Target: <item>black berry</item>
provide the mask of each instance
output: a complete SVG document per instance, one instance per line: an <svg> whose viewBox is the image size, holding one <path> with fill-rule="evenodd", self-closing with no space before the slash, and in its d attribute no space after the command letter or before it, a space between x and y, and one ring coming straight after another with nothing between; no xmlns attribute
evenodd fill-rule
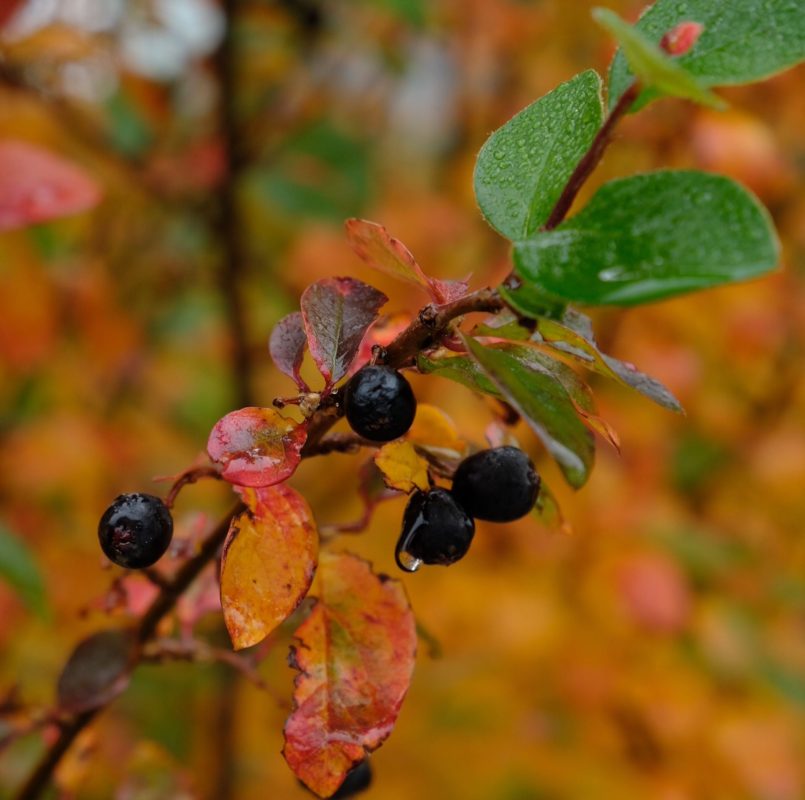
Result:
<svg viewBox="0 0 805 800"><path fill-rule="evenodd" d="M417 563L449 565L461 559L469 549L475 530L473 519L446 489L436 488L426 492L416 491L410 499L404 513L402 530L395 553L398 565L406 571L414 571Z"/></svg>
<svg viewBox="0 0 805 800"><path fill-rule="evenodd" d="M104 513L100 521L98 531L99 542L104 553L114 564L131 569L138 569L151 566L165 553L170 544L173 531L173 521L168 509L160 498L144 493L121 494Z"/></svg>
<svg viewBox="0 0 805 800"><path fill-rule="evenodd" d="M336 792L331 796L331 800L345 800L363 792L368 789L372 781L372 771L368 759L365 759L352 769L347 775L344 781Z"/></svg>
<svg viewBox="0 0 805 800"><path fill-rule="evenodd" d="M505 446L481 451L465 459L459 466L454 476L452 492L460 504L473 516L479 519L497 522L509 522L520 518L527 514L535 504L539 490L540 480L533 463L526 453L515 447Z"/></svg>
<svg viewBox="0 0 805 800"><path fill-rule="evenodd" d="M386 366L366 366L359 370L347 384L345 394L345 410L347 419L352 429L361 436L372 441L390 441L403 435L411 427L416 411L416 400L410 384L398 371Z"/></svg>

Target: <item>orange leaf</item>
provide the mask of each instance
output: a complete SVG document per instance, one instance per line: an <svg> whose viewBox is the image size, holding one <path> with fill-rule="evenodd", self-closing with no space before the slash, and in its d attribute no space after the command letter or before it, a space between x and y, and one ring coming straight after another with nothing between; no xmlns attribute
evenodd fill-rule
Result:
<svg viewBox="0 0 805 800"><path fill-rule="evenodd" d="M467 283L462 281L451 281L434 279L425 274L410 251L401 241L390 235L384 226L367 220L352 218L346 221L345 225L348 241L357 255L371 267L404 281L414 284L429 294L436 303L443 304L467 294Z"/></svg>
<svg viewBox="0 0 805 800"><path fill-rule="evenodd" d="M405 492L411 492L415 487L426 491L430 486L427 461L418 454L412 443L405 441L393 441L383 446L375 456L375 463L383 474L386 485L390 488Z"/></svg>
<svg viewBox="0 0 805 800"><path fill-rule="evenodd" d="M320 588L318 601L311 614L295 633L299 644L292 649L292 663L300 673L295 682L295 709L286 723L283 754L294 773L316 794L326 798L338 789L350 769L385 740L393 728L412 676L416 647L415 621L401 583L384 576L374 574L366 562L348 553L326 554L321 557L319 572Z"/></svg>
<svg viewBox="0 0 805 800"><path fill-rule="evenodd" d="M0 142L0 231L6 231L84 211L93 207L100 201L101 193L98 184L81 169L69 162L43 149L22 141L6 140Z"/></svg>
<svg viewBox="0 0 805 800"><path fill-rule="evenodd" d="M248 407L229 413L217 422L209 436L207 449L211 459L223 465L222 477L231 483L243 486L262 487L282 482L294 472L300 461L300 453L307 436L306 427L280 415L276 410L270 408Z"/></svg>
<svg viewBox="0 0 805 800"><path fill-rule="evenodd" d="M583 408L571 397L575 409L581 419L588 428L600 435L609 442L618 453L620 453L620 440L618 435L614 428L601 417L588 410Z"/></svg>
<svg viewBox="0 0 805 800"><path fill-rule="evenodd" d="M261 641L293 612L308 592L315 571L318 542L316 528L309 507L298 492L284 484L258 489L242 489L241 494L248 509L232 521L223 552L221 568L221 601L226 626L235 649L251 646Z"/></svg>

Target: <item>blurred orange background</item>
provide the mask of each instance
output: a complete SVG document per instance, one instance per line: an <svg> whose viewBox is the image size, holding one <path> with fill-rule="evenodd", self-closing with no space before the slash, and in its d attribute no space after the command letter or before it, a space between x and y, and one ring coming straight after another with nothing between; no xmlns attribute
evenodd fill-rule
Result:
<svg viewBox="0 0 805 800"><path fill-rule="evenodd" d="M116 622L98 608L116 572L104 568L96 537L97 519L121 491L166 491L153 477L176 474L202 456L210 427L229 409L292 394L292 384L271 366L265 342L274 322L296 307L304 286L321 277L353 274L389 294L388 312L415 311L425 300L416 291L367 269L347 247L341 223L355 214L382 223L407 245L430 274L491 285L509 271L507 245L482 221L472 194L473 159L488 134L515 112L587 66L604 72L614 47L591 20L587 0L353 0L238 3L232 72L217 57L225 10L210 0L22 0L0 12L0 138L40 145L85 170L103 189L103 200L92 212L0 234L0 534L25 543L42 578L26 595L0 579L0 697L15 686L27 708L51 708L59 669L79 638ZM621 456L600 440L597 464L588 486L573 494L525 427L518 433L558 497L572 534L542 527L533 517L506 526L481 523L470 555L456 566L403 577L392 561L404 500L383 504L366 534L337 541L404 582L419 622L441 651L422 641L414 680L394 733L372 759L375 777L366 798L444 798L512 800L796 800L805 796L805 472L805 111L802 66L756 86L722 92L731 106L724 114L667 99L628 119L579 202L606 179L662 167L689 167L725 173L751 188L772 212L784 245L780 271L768 279L628 311L594 314L601 346L664 381L687 409L679 418L603 379L592 378L602 416L621 434ZM304 798L279 752L293 675L285 662L292 626L275 636L260 669L279 701L217 665L176 664L141 667L129 688L80 739L57 776L64 798ZM357 456L335 455L304 462L293 479L322 524L358 517ZM445 408L469 440L481 445L490 408L467 390L438 378L414 377L417 396ZM204 482L184 490L174 513L182 536L216 519L232 504L228 487ZM20 783L44 745L35 734L0 749L0 796ZM199 624L205 636L225 646L220 613ZM607 5L633 20L643 4L621 0Z"/></svg>

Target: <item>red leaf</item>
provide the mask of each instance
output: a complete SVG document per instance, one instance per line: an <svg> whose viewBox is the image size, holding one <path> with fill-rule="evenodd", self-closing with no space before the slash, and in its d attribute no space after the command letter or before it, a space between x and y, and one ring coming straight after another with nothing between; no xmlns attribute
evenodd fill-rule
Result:
<svg viewBox="0 0 805 800"><path fill-rule="evenodd" d="M352 218L346 221L345 225L348 241L358 256L370 266L392 276L415 285L427 292L436 303L444 304L464 295L467 291L467 283L462 281L445 281L432 278L425 274L408 248L399 240L391 236L385 227L367 220Z"/></svg>
<svg viewBox="0 0 805 800"><path fill-rule="evenodd" d="M366 562L347 553L323 553L319 565L319 599L309 617L296 632L298 644L292 651L292 664L300 673L295 682L295 709L286 722L284 756L295 774L314 792L323 797L330 796L340 786L349 770L383 742L392 730L411 679L415 659L416 637L414 618L401 584L384 576L375 575Z"/></svg>
<svg viewBox="0 0 805 800"><path fill-rule="evenodd" d="M243 489L241 495L248 509L232 521L223 552L221 568L221 601L226 625L235 650L251 646L261 641L293 612L308 592L315 571L318 543L317 533L310 509L300 493L283 484L259 489Z"/></svg>
<svg viewBox="0 0 805 800"><path fill-rule="evenodd" d="M6 23L10 21L22 4L23 0L5 0L0 8L0 28L2 28Z"/></svg>
<svg viewBox="0 0 805 800"><path fill-rule="evenodd" d="M364 335L376 318L379 310L388 300L385 295L367 284L352 278L329 278L317 282L309 286L302 295L300 304L311 353L327 384L328 388L346 375L357 354Z"/></svg>
<svg viewBox="0 0 805 800"><path fill-rule="evenodd" d="M262 487L282 482L293 474L300 461L300 453L307 436L306 426L283 417L275 409L254 407L248 407L230 413L217 422L209 436L207 449L211 459L223 465L222 477L231 483L251 487Z"/></svg>
<svg viewBox="0 0 805 800"><path fill-rule="evenodd" d="M272 331L269 342L269 352L277 368L286 375L294 380L301 391L309 391L309 387L301 377L299 372L302 362L307 339L301 312L293 312L283 318L277 323Z"/></svg>
<svg viewBox="0 0 805 800"><path fill-rule="evenodd" d="M102 193L98 184L81 169L58 156L25 142L13 140L2 140L0 146L0 231L6 231L84 211L93 207L99 202Z"/></svg>

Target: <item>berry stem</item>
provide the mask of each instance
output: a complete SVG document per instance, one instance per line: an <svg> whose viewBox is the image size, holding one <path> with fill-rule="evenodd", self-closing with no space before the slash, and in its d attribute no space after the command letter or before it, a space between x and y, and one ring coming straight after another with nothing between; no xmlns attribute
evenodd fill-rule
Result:
<svg viewBox="0 0 805 800"><path fill-rule="evenodd" d="M437 343L448 331L453 320L466 314L476 312L494 313L503 309L505 304L496 291L490 288L484 288L468 294L450 303L439 306L429 305L421 309L414 321L391 342L379 358L373 355L372 362L392 367L396 369L409 365L419 352L428 345ZM319 454L322 440L343 414L339 393L335 391L323 400L320 407L310 420L307 440L302 452L303 458Z"/></svg>
<svg viewBox="0 0 805 800"><path fill-rule="evenodd" d="M172 509L178 495L184 486L194 483L201 479L206 478L221 480L222 477L218 468L213 466L205 465L206 466L193 467L182 473L174 482L164 502L167 509Z"/></svg>
<svg viewBox="0 0 805 800"><path fill-rule="evenodd" d="M311 457L321 455L326 455L334 452L347 453L352 453L356 452L362 447L378 449L382 443L366 439L354 433L346 432L344 433L333 433L323 437L312 447L306 451L305 457Z"/></svg>
<svg viewBox="0 0 805 800"><path fill-rule="evenodd" d="M635 80L623 93L617 103L612 109L596 135L590 147L571 175L542 229L548 231L555 229L565 218L579 191L598 165L611 141L616 125L627 113L638 96L641 88L639 81Z"/></svg>

